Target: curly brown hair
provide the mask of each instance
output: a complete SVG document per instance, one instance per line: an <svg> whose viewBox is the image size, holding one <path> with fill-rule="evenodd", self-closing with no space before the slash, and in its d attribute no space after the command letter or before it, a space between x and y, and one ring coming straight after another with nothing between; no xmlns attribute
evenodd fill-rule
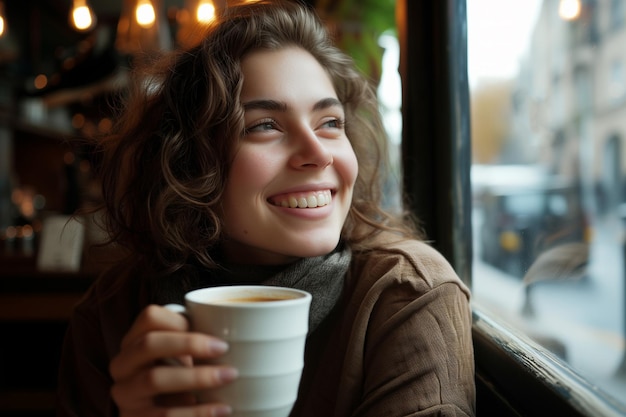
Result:
<svg viewBox="0 0 626 417"><path fill-rule="evenodd" d="M112 133L100 140L102 188L106 226L111 240L128 248L137 260L141 258L157 270L174 272L190 261L209 268L217 266L213 255L223 236L218 207L225 185L233 152L243 131L243 108L239 100L243 80L240 63L244 56L254 50L275 50L295 45L308 51L326 70L346 111L346 132L359 161L359 174L355 185L352 204L342 232L342 240L353 248L368 248L369 237L381 230L393 230L403 237L419 237L407 216L392 216L381 208L381 168L385 166L386 138L373 85L355 68L352 60L335 46L323 24L311 9L297 2L281 0L255 2L227 8L209 27L198 45L188 50L174 52L143 68L137 68L123 110Z"/></svg>

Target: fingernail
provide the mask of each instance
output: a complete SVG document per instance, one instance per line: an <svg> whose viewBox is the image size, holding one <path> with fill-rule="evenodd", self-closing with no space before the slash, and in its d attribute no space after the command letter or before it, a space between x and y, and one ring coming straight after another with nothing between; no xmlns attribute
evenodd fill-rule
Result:
<svg viewBox="0 0 626 417"><path fill-rule="evenodd" d="M218 340L214 339L209 341L209 348L211 352L221 354L227 352L229 348L229 345L225 342L221 340L217 339Z"/></svg>
<svg viewBox="0 0 626 417"><path fill-rule="evenodd" d="M213 413L211 414L215 417L221 417L230 416L232 413L232 409L230 406L226 405L218 405L213 408Z"/></svg>
<svg viewBox="0 0 626 417"><path fill-rule="evenodd" d="M220 382L225 383L230 382L234 380L239 376L238 371L236 368L228 367L223 367L218 370L218 378Z"/></svg>

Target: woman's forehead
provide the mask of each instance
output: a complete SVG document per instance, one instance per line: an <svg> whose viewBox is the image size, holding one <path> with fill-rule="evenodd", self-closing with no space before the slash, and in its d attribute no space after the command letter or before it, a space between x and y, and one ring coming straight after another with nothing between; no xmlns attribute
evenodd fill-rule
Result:
<svg viewBox="0 0 626 417"><path fill-rule="evenodd" d="M329 74L311 54L302 48L294 47L289 47L278 50L259 50L249 54L243 59L241 65L243 77L243 87L241 93L241 102L258 99L279 98L283 101L293 97L297 94L314 97L317 101L320 97L337 97L335 89Z"/></svg>

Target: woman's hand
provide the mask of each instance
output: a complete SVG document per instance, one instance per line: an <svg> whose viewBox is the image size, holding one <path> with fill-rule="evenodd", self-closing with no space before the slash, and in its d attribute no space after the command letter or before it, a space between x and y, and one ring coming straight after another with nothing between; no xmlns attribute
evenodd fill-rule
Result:
<svg viewBox="0 0 626 417"><path fill-rule="evenodd" d="M234 380L237 376L237 371L233 368L225 366L193 366L193 358L212 358L222 355L228 348L227 344L219 339L204 334L188 332L189 324L183 316L160 306L152 305L142 311L122 341L120 352L110 363L110 372L114 381L111 394L119 409L121 417L140 416L144 417L157 416L180 417L193 416L225 416L230 414L230 406L223 404L197 404L194 392L218 387ZM182 366L170 366L173 357Z"/></svg>

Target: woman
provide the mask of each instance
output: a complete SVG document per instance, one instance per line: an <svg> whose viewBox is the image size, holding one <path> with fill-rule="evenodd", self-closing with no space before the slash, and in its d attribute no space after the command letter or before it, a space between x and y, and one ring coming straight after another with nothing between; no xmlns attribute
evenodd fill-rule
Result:
<svg viewBox="0 0 626 417"><path fill-rule="evenodd" d="M196 404L190 392L218 387L237 379L237 370L227 366L191 366L191 359L223 355L228 345L212 336L190 332L185 319L160 305L182 302L185 292L201 287L247 283L288 286L307 290L313 295L302 382L292 416L468 416L474 414L474 376L469 292L443 257L421 240L409 221L387 214L380 207L380 172L384 136L374 91L348 58L332 45L325 30L309 9L294 2L276 1L229 7L195 48L166 58L138 79L114 134L101 141L103 199L110 240L127 250L128 257L101 277L77 307L68 331L59 377L59 416L150 416L229 415L230 404ZM186 357L189 367L165 366L163 358Z"/></svg>

